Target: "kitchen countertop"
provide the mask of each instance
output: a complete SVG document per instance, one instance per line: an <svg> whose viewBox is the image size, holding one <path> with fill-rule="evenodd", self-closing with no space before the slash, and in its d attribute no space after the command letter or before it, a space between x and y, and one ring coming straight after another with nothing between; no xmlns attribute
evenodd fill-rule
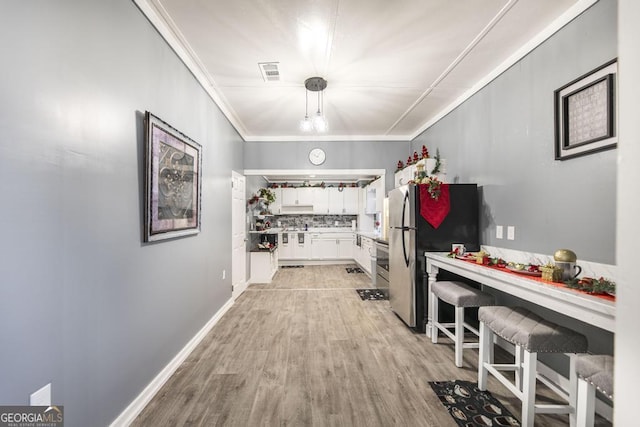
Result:
<svg viewBox="0 0 640 427"><path fill-rule="evenodd" d="M266 234L289 233L343 233L356 234L373 240L383 244L388 244L388 240L383 239L376 233L372 231L354 231L349 227L323 227L319 228L309 228L308 230L291 228L271 228L259 231L253 230L248 233L254 234Z"/></svg>
<svg viewBox="0 0 640 427"><path fill-rule="evenodd" d="M269 248L264 248L254 247L254 248L250 250L250 252L255 253L269 253L274 251L277 249L277 245L275 245Z"/></svg>
<svg viewBox="0 0 640 427"><path fill-rule="evenodd" d="M355 233L350 227L327 227L325 228L309 228L308 230L291 228L286 228L280 229L280 232L299 233Z"/></svg>

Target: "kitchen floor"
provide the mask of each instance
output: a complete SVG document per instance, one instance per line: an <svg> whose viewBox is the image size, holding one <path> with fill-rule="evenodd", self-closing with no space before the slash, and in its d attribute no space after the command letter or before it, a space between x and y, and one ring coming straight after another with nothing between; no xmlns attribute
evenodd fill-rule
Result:
<svg viewBox="0 0 640 427"><path fill-rule="evenodd" d="M427 381L465 380L475 382L477 378L477 351L465 350L465 368L456 368L453 362L453 346L445 339L434 346L425 335L412 332L391 312L388 301L362 301L354 289L370 287L369 277L361 273L347 273L345 265L280 268L271 284L253 284L245 291L147 406L132 425L137 426L215 425L234 426L325 426L456 426L454 421L432 391ZM490 376L489 389L517 418L520 414L519 402ZM536 426L568 425L568 416L545 415L536 417ZM596 425L611 425L598 417ZM496 359L505 358L504 352L496 352Z"/></svg>

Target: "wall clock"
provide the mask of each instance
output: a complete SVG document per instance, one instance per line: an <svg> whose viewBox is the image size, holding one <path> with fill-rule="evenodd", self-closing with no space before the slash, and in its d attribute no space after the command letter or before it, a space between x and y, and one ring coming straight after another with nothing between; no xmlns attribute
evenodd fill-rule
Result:
<svg viewBox="0 0 640 427"><path fill-rule="evenodd" d="M313 148L309 153L309 158L310 162L314 165L319 165L323 164L326 158L326 155L323 149L319 148Z"/></svg>

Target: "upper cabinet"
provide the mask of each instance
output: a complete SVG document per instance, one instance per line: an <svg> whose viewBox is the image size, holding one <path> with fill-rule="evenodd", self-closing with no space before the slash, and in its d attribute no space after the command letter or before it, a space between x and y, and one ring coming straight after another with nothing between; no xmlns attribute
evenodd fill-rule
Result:
<svg viewBox="0 0 640 427"><path fill-rule="evenodd" d="M320 187L313 187L313 213L319 215L324 215L329 213L329 193L328 189Z"/></svg>
<svg viewBox="0 0 640 427"><path fill-rule="evenodd" d="M358 200L359 192L359 188L355 187L344 187L340 188L333 187L325 189L328 191L328 214L349 215L357 215L359 205Z"/></svg>
<svg viewBox="0 0 640 427"><path fill-rule="evenodd" d="M275 215L281 214L282 202L282 189L280 188L271 188L271 190L275 195L275 200L272 204L271 202L270 208L271 212Z"/></svg>
<svg viewBox="0 0 640 427"><path fill-rule="evenodd" d="M313 206L313 189L309 187L301 187L299 188L281 188L282 194L282 206L291 206L302 205Z"/></svg>
<svg viewBox="0 0 640 427"><path fill-rule="evenodd" d="M414 179L417 169L417 165L422 165L424 169L423 169L428 175L437 177L438 180L442 182L446 182L446 160L442 159L439 161L441 162L438 173L432 173L436 166L437 160L434 158L420 159L417 164L410 165L395 173L394 178L394 188L407 184Z"/></svg>
<svg viewBox="0 0 640 427"><path fill-rule="evenodd" d="M380 177L365 187L365 214L373 214L383 211L383 203L385 196L385 186L384 177Z"/></svg>
<svg viewBox="0 0 640 427"><path fill-rule="evenodd" d="M325 215L329 214L338 215L357 215L359 210L359 196L361 189L357 187L330 187L326 188L318 187L300 187L296 188L278 188L279 192L276 192L276 201L272 206L272 212L275 214L308 214Z"/></svg>

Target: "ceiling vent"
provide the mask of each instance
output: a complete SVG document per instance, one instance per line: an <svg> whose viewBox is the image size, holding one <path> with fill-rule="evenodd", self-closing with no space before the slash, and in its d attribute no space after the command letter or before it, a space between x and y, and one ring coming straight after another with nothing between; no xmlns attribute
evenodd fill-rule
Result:
<svg viewBox="0 0 640 427"><path fill-rule="evenodd" d="M265 62L263 63L258 63L262 76L265 82L271 82L280 81L280 72L278 66L279 62Z"/></svg>

